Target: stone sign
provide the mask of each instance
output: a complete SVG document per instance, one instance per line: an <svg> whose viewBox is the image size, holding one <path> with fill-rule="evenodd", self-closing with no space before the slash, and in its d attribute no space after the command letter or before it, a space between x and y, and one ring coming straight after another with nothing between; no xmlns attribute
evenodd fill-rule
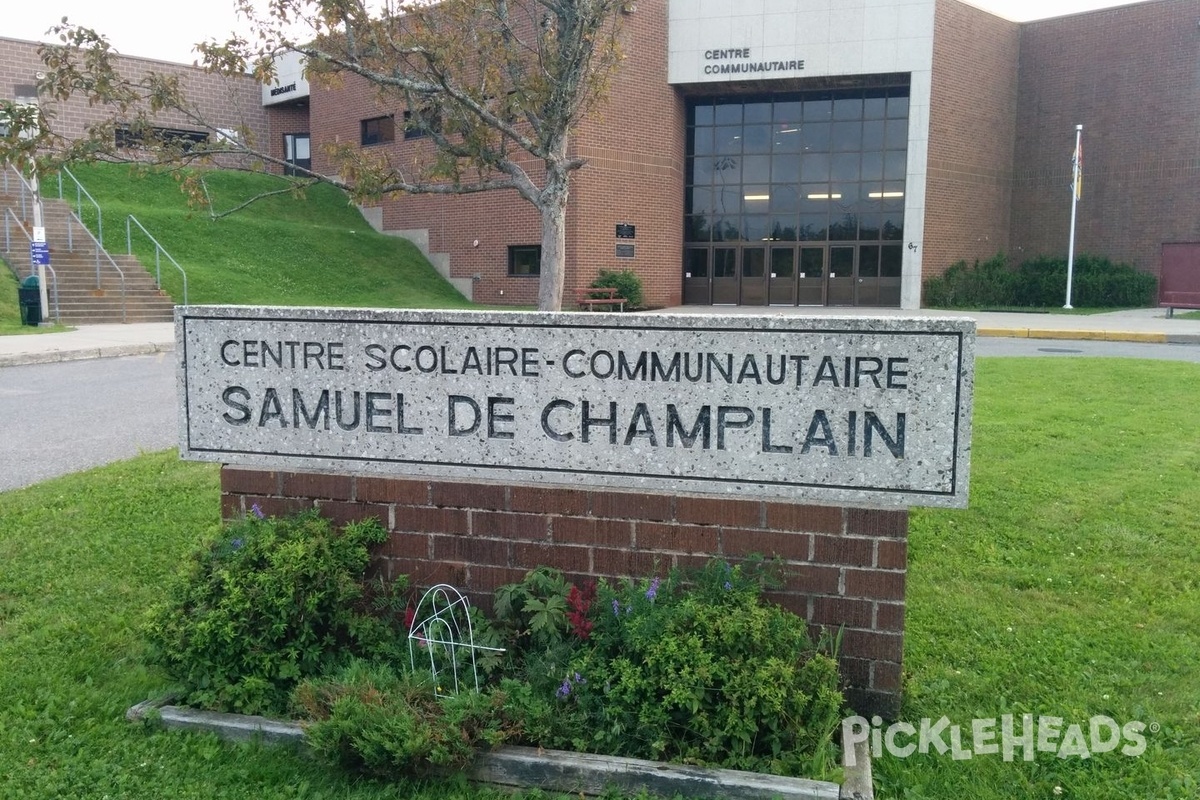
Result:
<svg viewBox="0 0 1200 800"><path fill-rule="evenodd" d="M192 306L176 310L177 351L180 355L180 450L185 458L278 469L414 476L764 498L879 507L967 505L975 330L971 320L943 318L568 314Z"/></svg>

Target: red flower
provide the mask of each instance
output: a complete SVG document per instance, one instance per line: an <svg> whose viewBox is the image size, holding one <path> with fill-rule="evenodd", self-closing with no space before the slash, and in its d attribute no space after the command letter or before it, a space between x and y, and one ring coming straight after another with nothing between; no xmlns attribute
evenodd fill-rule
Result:
<svg viewBox="0 0 1200 800"><path fill-rule="evenodd" d="M587 640L593 627L593 622L586 617L597 593L596 580L588 580L581 591L577 585L572 585L567 600L570 610L566 615L575 636L582 640Z"/></svg>

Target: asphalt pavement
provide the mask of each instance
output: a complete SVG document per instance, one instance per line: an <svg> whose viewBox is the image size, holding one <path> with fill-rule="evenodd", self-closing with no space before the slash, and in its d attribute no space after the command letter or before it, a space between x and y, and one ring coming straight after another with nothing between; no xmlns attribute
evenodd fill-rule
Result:
<svg viewBox="0 0 1200 800"><path fill-rule="evenodd" d="M1037 313L954 311L933 310L907 311L899 309L859 308L708 306L681 306L648 313L703 314L774 314L798 316L847 316L966 317L976 320L978 336L1035 339L1084 340L1200 345L1200 321L1167 317L1166 309L1146 308L1085 315ZM175 349L174 323L136 323L132 324L86 325L67 332L39 334L0 336L0 367L167 352Z"/></svg>

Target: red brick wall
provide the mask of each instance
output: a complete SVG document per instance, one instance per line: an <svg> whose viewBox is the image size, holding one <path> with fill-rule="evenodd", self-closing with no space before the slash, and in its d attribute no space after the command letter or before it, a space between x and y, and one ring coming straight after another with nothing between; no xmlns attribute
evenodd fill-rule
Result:
<svg viewBox="0 0 1200 800"><path fill-rule="evenodd" d="M785 586L771 598L810 621L814 628L844 626L841 665L849 702L859 713L895 716L899 708L904 624L908 513L732 499L717 499L617 492L250 470L225 466L222 471L222 508L225 519L241 516L255 503L270 516L316 507L339 523L375 516L391 531L391 539L376 553L375 566L386 576L408 575L417 587L447 582L464 591L475 604L485 604L496 587L520 580L528 570L544 565L558 568L575 581L590 576L609 578L659 576L672 567L702 566L711 556L736 561L754 553L781 558L785 567Z"/></svg>
<svg viewBox="0 0 1200 800"><path fill-rule="evenodd" d="M986 259L1001 251L1008 251L1017 87L1019 25L954 0L941 0L936 4L929 136L924 251L922 258L923 278L943 273L948 266L960 260Z"/></svg>
<svg viewBox="0 0 1200 800"><path fill-rule="evenodd" d="M299 106L289 104L266 107L267 129L267 141L258 146L274 158L285 159L284 135L309 133L309 109L307 105Z"/></svg>
<svg viewBox="0 0 1200 800"><path fill-rule="evenodd" d="M116 66L126 78L135 79L149 71L181 77L185 95L196 105L201 116L220 128L236 128L245 126L252 131L256 141L264 141L267 135L266 115L261 103L261 87L252 77L226 78L186 65L125 56L115 58ZM44 68L38 56L39 43L0 38L0 98L13 99L14 85L37 83L33 75ZM44 97L41 106L54 116L55 131L69 138L78 138L84 135L86 126L114 116L113 110L102 106L91 106L83 95L78 95L67 101L54 101ZM155 123L163 126L197 130L198 126L180 112L163 112L154 117Z"/></svg>
<svg viewBox="0 0 1200 800"><path fill-rule="evenodd" d="M668 32L667 3L639 3L636 13L622 17L624 58L606 104L582 125L575 138L575 153L588 160L588 165L577 174L569 213L568 288L589 285L600 270L635 270L641 278L648 306L673 306L682 303L682 260L685 107L680 94L667 84ZM636 225L636 239L620 241L635 246L634 260L615 257L615 227L619 222Z"/></svg>
<svg viewBox="0 0 1200 800"><path fill-rule="evenodd" d="M581 125L571 140L571 152L589 162L573 176L567 215L565 302L569 307L574 287L588 285L601 269L635 269L643 278L648 305L678 305L681 293L683 129L683 103L667 82L667 4L643 2L635 13L621 16L624 59L609 90L608 99ZM508 276L508 245L538 245L541 240L540 218L535 208L511 190L467 196L399 196L382 200L385 230L428 229L430 252L450 254L451 275L464 278L480 276L474 285L474 300L491 304L537 304L537 278ZM320 144L331 141L358 142L360 120L391 113L402 119L403 109L398 100L381 100L364 80L349 75L333 87L312 86L311 111L314 167L320 171L331 168ZM366 149L408 164L428 149L428 141L404 141L397 130L398 141ZM615 258L615 224L628 222L637 226L633 261ZM536 183L542 183L540 164L530 156L522 164Z"/></svg>
<svg viewBox="0 0 1200 800"><path fill-rule="evenodd" d="M1162 242L1200 240L1200 124L1197 120L1200 98L1198 27L1200 9L1194 0L1158 0L1025 24L1021 32L1020 103L1018 107L1012 245L1019 259L1042 254L1066 256L1070 223L1070 161L1077 123L1083 125L1084 174L1083 197L1078 206L1075 250L1129 262L1157 275Z"/></svg>

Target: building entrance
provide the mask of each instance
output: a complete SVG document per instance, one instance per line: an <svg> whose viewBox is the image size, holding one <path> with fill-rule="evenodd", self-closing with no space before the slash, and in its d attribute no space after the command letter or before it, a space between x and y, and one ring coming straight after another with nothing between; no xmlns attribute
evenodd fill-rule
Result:
<svg viewBox="0 0 1200 800"><path fill-rule="evenodd" d="M902 253L899 245L771 243L765 244L690 246L685 256L684 304L723 305L898 306L900 299L900 268Z"/></svg>
<svg viewBox="0 0 1200 800"><path fill-rule="evenodd" d="M899 306L908 122L907 86L697 99L689 103L683 299L688 304Z"/></svg>

